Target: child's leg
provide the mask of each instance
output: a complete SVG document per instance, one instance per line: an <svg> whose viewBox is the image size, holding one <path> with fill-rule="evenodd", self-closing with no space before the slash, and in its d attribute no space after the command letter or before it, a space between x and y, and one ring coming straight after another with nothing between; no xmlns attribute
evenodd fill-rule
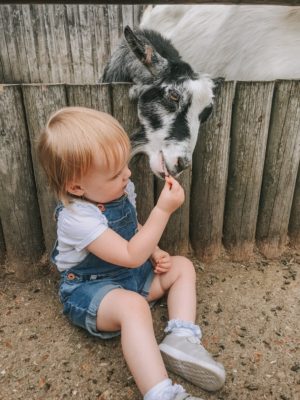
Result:
<svg viewBox="0 0 300 400"><path fill-rule="evenodd" d="M224 385L225 377L225 373L224 368L221 364L216 362L200 343L201 331L199 326L195 325L196 305L196 290L195 283L196 279L193 264L187 259L183 257L172 257L172 264L170 270L163 274L156 275L151 286L148 301L161 297L168 290L168 298L169 320L166 332L170 332L159 346L168 369L206 390L217 390Z"/></svg>
<svg viewBox="0 0 300 400"><path fill-rule="evenodd" d="M172 265L169 271L163 274L156 275L152 283L147 301L151 301L160 298L169 290L167 302L168 302L168 307L169 319L179 319L181 320L195 322L196 312L196 276L193 264L187 258L179 256L171 257L172 261Z"/></svg>
<svg viewBox="0 0 300 400"><path fill-rule="evenodd" d="M134 292L121 289L114 289L105 296L100 305L97 315L97 329L104 331L112 331L121 330L121 339L122 347L125 359L139 389L143 395L156 385L164 380L168 377L154 334L151 312L147 301L140 295Z"/></svg>

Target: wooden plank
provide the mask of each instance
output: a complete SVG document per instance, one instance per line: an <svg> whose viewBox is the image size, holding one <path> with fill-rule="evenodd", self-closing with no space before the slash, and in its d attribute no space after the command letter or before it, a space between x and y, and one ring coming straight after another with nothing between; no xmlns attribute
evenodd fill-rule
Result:
<svg viewBox="0 0 300 400"><path fill-rule="evenodd" d="M4 237L2 225L1 220L0 218L0 266L3 266L5 264L6 258L6 249ZM1 271L0 274L1 276Z"/></svg>
<svg viewBox="0 0 300 400"><path fill-rule="evenodd" d="M117 5L109 4L108 7L108 13L109 31L110 45L110 49L111 55L113 51L114 51L118 44L121 36L123 32L123 27L121 11L122 11L121 6Z"/></svg>
<svg viewBox="0 0 300 400"><path fill-rule="evenodd" d="M274 85L274 82L239 82L237 84L232 115L231 143L224 223L224 235L223 239L225 247L231 252L231 256L237 260L251 256L254 244L259 201L268 131Z"/></svg>
<svg viewBox="0 0 300 400"><path fill-rule="evenodd" d="M189 253L189 225L190 203L191 174L191 168L187 168L178 178L178 180L185 192L185 201L181 207L174 212L171 216L167 226L162 236L159 246L163 249L167 251L172 255L181 254L183 255ZM164 185L164 181L155 178L156 182L156 201Z"/></svg>
<svg viewBox="0 0 300 400"><path fill-rule="evenodd" d="M298 174L296 183L291 212L289 224L289 231L290 243L297 248L300 249L300 167L298 170Z"/></svg>
<svg viewBox="0 0 300 400"><path fill-rule="evenodd" d="M17 85L2 85L0 92L0 130L1 134L0 138L1 142L0 147L0 160L1 164L0 173L1 196L0 199L0 212L3 230L7 251L8 261L13 265L16 275L20 279L25 279L31 276L34 269L34 265L39 259L44 251L42 231L34 178L25 116L23 106L21 88Z"/></svg>
<svg viewBox="0 0 300 400"><path fill-rule="evenodd" d="M52 113L62 107L67 105L64 85L24 85L22 87L30 137L32 159L37 189L38 198L41 214L42 225L46 249L49 254L53 248L56 236L56 226L54 218L54 211L56 200L49 188L44 174L41 167L38 162L35 146L43 128Z"/></svg>
<svg viewBox="0 0 300 400"><path fill-rule="evenodd" d="M216 94L213 113L207 121L200 128L199 138L193 156L191 198L190 229L190 236L192 247L197 257L206 262L210 262L219 256L222 248L222 235L225 200L228 166L229 147L232 105L234 94L234 82L224 82L219 88Z"/></svg>
<svg viewBox="0 0 300 400"><path fill-rule="evenodd" d="M276 84L268 142L263 178L263 182L257 228L257 237L259 248L266 257L270 258L279 256L284 249L287 239L287 233L298 169L300 156L300 81L281 81Z"/></svg>
<svg viewBox="0 0 300 400"><path fill-rule="evenodd" d="M94 64L96 64L96 68L94 65L94 69L96 72L96 78L95 82L98 82L103 72L105 66L109 60L111 54L110 51L109 30L108 13L108 5L103 5L101 6L94 6L95 22L95 47L97 51L97 56L95 60L94 59Z"/></svg>
<svg viewBox="0 0 300 400"><path fill-rule="evenodd" d="M101 84L97 85L95 84L93 85L66 85L67 97L69 106L79 106L91 108L95 109L112 114L111 97L111 89L109 84Z"/></svg>
<svg viewBox="0 0 300 400"><path fill-rule="evenodd" d="M24 44L27 55L27 59L31 61L25 65L29 70L29 77L30 77L28 81L23 78L21 82L41 82L41 79L37 59L37 47L36 34L37 36L36 24L33 18L32 13L32 7L35 7L27 4L22 4L22 12L24 28ZM24 69L24 63L22 59L21 61ZM13 79L10 80L13 81Z"/></svg>
<svg viewBox="0 0 300 400"><path fill-rule="evenodd" d="M5 8L1 6L0 7L0 25L3 29L0 35L0 59L2 67L2 78L0 82L3 83L10 81L8 80L12 81L12 78L13 74L9 59L9 54L6 41L7 29L5 24L3 23L6 22L7 24L6 17L4 14Z"/></svg>
<svg viewBox="0 0 300 400"><path fill-rule="evenodd" d="M148 165L147 157L137 156L131 161L130 166L132 173L132 179L136 186L137 200L137 209L139 222L142 224L146 221L154 205L154 180L153 175ZM137 114L137 106L136 102L130 101L128 97L128 92L131 84L123 83L125 84L112 84L112 97L113 115L122 125L130 137L134 131L138 128L139 124Z"/></svg>

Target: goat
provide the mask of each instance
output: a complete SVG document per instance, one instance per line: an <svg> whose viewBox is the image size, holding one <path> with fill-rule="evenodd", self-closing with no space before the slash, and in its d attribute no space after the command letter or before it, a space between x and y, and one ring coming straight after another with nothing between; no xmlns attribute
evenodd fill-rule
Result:
<svg viewBox="0 0 300 400"><path fill-rule="evenodd" d="M149 27L163 33L169 39L195 71L208 71L212 77L222 76L229 80L257 80L296 79L300 78L300 7L280 6L245 5L164 5L152 7L148 6L143 15L140 26L143 30Z"/></svg>
<svg viewBox="0 0 300 400"><path fill-rule="evenodd" d="M148 154L150 167L155 175L162 178L167 174L177 176L191 164L192 155L197 139L199 127L208 117L212 110L214 88L218 85L209 76L196 74L188 63L184 62L176 49L172 46L171 42L157 32L150 30L131 30L127 25L124 30L124 37L105 68L101 82L134 82L129 94L131 98L137 98L138 115L141 127L132 136L132 156L142 152Z"/></svg>

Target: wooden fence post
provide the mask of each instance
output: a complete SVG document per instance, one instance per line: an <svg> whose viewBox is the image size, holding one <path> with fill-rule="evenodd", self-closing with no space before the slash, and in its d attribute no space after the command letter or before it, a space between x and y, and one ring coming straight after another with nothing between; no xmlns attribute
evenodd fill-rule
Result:
<svg viewBox="0 0 300 400"><path fill-rule="evenodd" d="M37 188L38 198L41 213L41 217L45 243L46 249L49 254L53 248L56 236L56 226L54 218L54 210L56 201L47 184L46 178L38 161L36 151L36 143L51 114L60 108L66 106L66 98L64 85L31 85L29 84L22 87L27 118L30 137L32 158Z"/></svg>
<svg viewBox="0 0 300 400"><path fill-rule="evenodd" d="M35 264L40 258L44 249L41 223L31 159L26 120L23 105L21 89L19 85L3 85L0 89L0 130L1 134L0 157L1 166L0 173L1 194L0 199L0 212L8 259L15 272L18 279L25 280L32 276Z"/></svg>
<svg viewBox="0 0 300 400"><path fill-rule="evenodd" d="M290 218L289 225L289 233L291 244L297 248L300 248L300 167L298 170L298 174L295 189L293 201Z"/></svg>
<svg viewBox="0 0 300 400"><path fill-rule="evenodd" d="M153 175L148 165L147 157L138 155L131 161L130 166L132 173L132 179L136 186L137 198L137 209L139 222L142 224L146 221L154 204L154 182ZM113 115L122 125L130 137L132 134L139 125L137 114L137 107L136 102L128 100L128 94L131 84L125 83L124 84L118 83L116 84L112 83L112 95Z"/></svg>
<svg viewBox="0 0 300 400"><path fill-rule="evenodd" d="M185 192L185 201L182 206L178 209L172 214L164 232L161 239L160 244L161 248L167 251L172 255L181 254L187 254L189 250L189 226L190 204L191 173L191 168L187 168L179 177L178 180ZM164 181L155 178L156 182L156 201L164 185Z"/></svg>
<svg viewBox="0 0 300 400"><path fill-rule="evenodd" d="M198 140L193 157L192 174L191 197L190 230L190 235L192 247L197 257L206 262L212 261L219 256L222 246L222 233L228 165L232 104L234 95L234 82L224 82L220 87L216 95L214 108L212 116L201 126Z"/></svg>
<svg viewBox="0 0 300 400"><path fill-rule="evenodd" d="M257 237L259 249L266 257L270 258L279 256L283 250L287 240L287 233L300 157L300 81L278 81L275 87L274 100L270 124L270 128L265 163L257 228Z"/></svg>
<svg viewBox="0 0 300 400"><path fill-rule="evenodd" d="M0 220L0 266L4 265L5 264L6 254L6 248L5 244L3 231L2 227L1 218Z"/></svg>
<svg viewBox="0 0 300 400"><path fill-rule="evenodd" d="M274 84L273 82L237 82L232 118L230 157L224 223L224 245L231 252L231 256L237 260L249 257L253 251L258 210L266 147Z"/></svg>

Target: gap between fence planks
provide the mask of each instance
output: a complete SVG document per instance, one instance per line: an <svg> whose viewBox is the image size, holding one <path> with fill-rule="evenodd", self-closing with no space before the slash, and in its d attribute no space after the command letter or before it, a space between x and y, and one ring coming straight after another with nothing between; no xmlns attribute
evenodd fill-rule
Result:
<svg viewBox="0 0 300 400"><path fill-rule="evenodd" d="M271 258L279 256L287 242L288 227L297 175L300 157L300 81L280 81L276 83L268 141L264 170L263 180L259 212L257 224L257 235L258 246L260 250L266 257ZM299 218L296 213L295 218Z"/></svg>

